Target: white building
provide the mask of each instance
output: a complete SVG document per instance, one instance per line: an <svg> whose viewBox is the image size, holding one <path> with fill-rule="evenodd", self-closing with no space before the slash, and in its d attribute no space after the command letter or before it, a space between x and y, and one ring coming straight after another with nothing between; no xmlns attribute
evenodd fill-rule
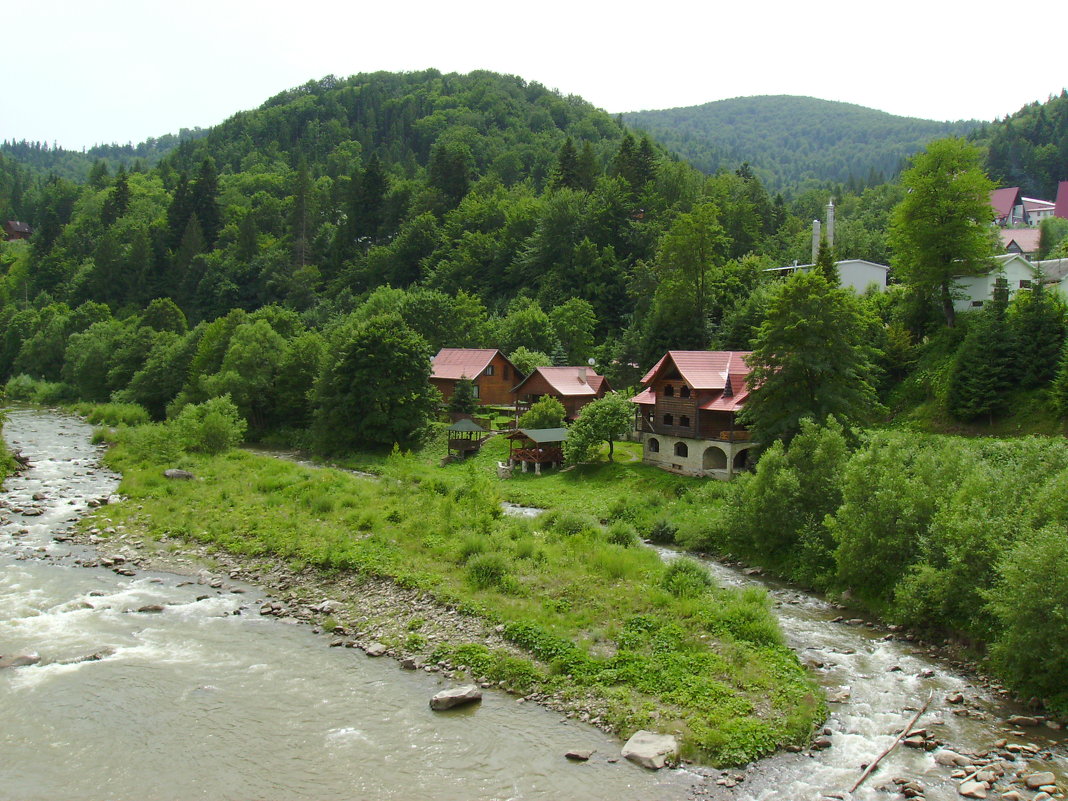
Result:
<svg viewBox="0 0 1068 801"><path fill-rule="evenodd" d="M873 286L880 292L885 291L887 283L888 266L860 259L847 259L834 262L838 271L840 287L852 289L857 295L862 294ZM784 277L796 271L807 272L814 268L814 264L795 264L784 267L770 268L765 271Z"/></svg>
<svg viewBox="0 0 1068 801"><path fill-rule="evenodd" d="M954 308L959 311L981 307L992 299L996 282L1000 279L1006 279L1010 299L1021 289L1030 289L1036 278L1035 269L1027 259L1016 253L994 257L989 269L981 274L957 277L954 282Z"/></svg>

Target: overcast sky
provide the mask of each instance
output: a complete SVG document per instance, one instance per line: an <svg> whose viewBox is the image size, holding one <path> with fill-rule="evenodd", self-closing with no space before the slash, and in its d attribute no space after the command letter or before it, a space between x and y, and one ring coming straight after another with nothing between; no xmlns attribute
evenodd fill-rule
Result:
<svg viewBox="0 0 1068 801"><path fill-rule="evenodd" d="M75 150L98 143L133 143L188 127L208 127L281 91L330 74L342 77L371 70L410 71L434 67L444 72L483 69L512 74L585 99L611 112L690 106L738 96L788 94L851 102L897 114L934 119L994 119L1060 91L1068 79L1058 55L1068 22L1068 3L1057 0L1009 16L1005 3L954 0L832 1L820 4L774 0L616 3L548 0L536 3L399 0L300 1L262 0L35 0L6 7L0 58L3 92L0 102L0 139L42 140Z"/></svg>

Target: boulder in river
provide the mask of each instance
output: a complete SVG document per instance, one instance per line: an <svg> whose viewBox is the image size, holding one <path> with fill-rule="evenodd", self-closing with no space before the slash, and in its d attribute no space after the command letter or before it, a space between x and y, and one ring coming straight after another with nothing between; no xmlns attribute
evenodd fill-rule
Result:
<svg viewBox="0 0 1068 801"><path fill-rule="evenodd" d="M649 769L656 770L663 768L666 764L669 757L675 757L678 752L678 744L673 735L661 735L644 730L639 730L627 741L622 750L622 756L627 759Z"/></svg>
<svg viewBox="0 0 1068 801"><path fill-rule="evenodd" d="M972 760L950 749L941 749L934 754L934 759L937 764L949 767L960 767L970 765Z"/></svg>
<svg viewBox="0 0 1068 801"><path fill-rule="evenodd" d="M570 760L577 761L588 761L591 757L594 751L590 749L572 749L565 753L565 757Z"/></svg>
<svg viewBox="0 0 1068 801"><path fill-rule="evenodd" d="M1030 774L1025 777L1025 783L1028 789L1037 789L1049 785L1055 785L1056 781L1055 775L1051 772L1040 772Z"/></svg>
<svg viewBox="0 0 1068 801"><path fill-rule="evenodd" d="M364 648L366 655L372 657L379 657L385 655L387 651L386 646L379 642L372 642Z"/></svg>
<svg viewBox="0 0 1068 801"><path fill-rule="evenodd" d="M958 788L958 793L965 798L986 799L987 795L987 785L983 782L969 780L960 784Z"/></svg>
<svg viewBox="0 0 1068 801"><path fill-rule="evenodd" d="M0 668L18 667L35 665L41 661L41 657L36 654L23 654L19 655L13 655L4 657L0 657Z"/></svg>
<svg viewBox="0 0 1068 801"><path fill-rule="evenodd" d="M450 709L454 707L478 701L482 699L482 690L475 685L462 685L441 691L433 696L429 702L431 710L440 711Z"/></svg>
<svg viewBox="0 0 1068 801"><path fill-rule="evenodd" d="M194 474L185 470L175 468L165 469L163 474L165 478L180 480L191 480L195 478Z"/></svg>

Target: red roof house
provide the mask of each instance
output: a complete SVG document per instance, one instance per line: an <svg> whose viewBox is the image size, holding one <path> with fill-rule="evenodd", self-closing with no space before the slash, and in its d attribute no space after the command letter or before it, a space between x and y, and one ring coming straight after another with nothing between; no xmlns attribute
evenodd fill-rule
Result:
<svg viewBox="0 0 1068 801"><path fill-rule="evenodd" d="M1029 256L1039 253L1040 228L1003 228L998 231L1001 244L1007 253L1018 253L1025 256Z"/></svg>
<svg viewBox="0 0 1068 801"><path fill-rule="evenodd" d="M1068 219L1068 181L1061 181L1058 185L1057 195L1055 202L1054 216L1059 218Z"/></svg>
<svg viewBox="0 0 1068 801"><path fill-rule="evenodd" d="M632 399L639 409L636 428L643 443L644 461L679 472L729 478L746 464L746 454L754 445L747 430L735 418L749 397L747 352L727 351L668 351L641 380L644 390Z"/></svg>
<svg viewBox="0 0 1068 801"><path fill-rule="evenodd" d="M604 377L583 366L551 366L537 368L529 375L513 388L512 392L518 402L532 403L546 395L556 397L564 406L567 418L572 419L577 417L581 408L591 401L602 397L611 389Z"/></svg>
<svg viewBox="0 0 1068 801"><path fill-rule="evenodd" d="M992 190L990 194L990 202L995 212L995 221L998 225L1007 226L1012 226L1026 223L1025 216L1025 211L1019 187L1011 187Z"/></svg>
<svg viewBox="0 0 1068 801"><path fill-rule="evenodd" d="M451 398L457 382L463 377L473 382L476 397L482 405L510 405L513 401L512 386L524 377L498 349L477 349L443 348L433 359L430 383L438 388L446 401Z"/></svg>

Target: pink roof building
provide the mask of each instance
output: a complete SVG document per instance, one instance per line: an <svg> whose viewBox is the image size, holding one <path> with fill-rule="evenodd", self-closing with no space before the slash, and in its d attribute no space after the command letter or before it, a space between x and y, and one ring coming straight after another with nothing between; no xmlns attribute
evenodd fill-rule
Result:
<svg viewBox="0 0 1068 801"><path fill-rule="evenodd" d="M1068 181L1061 181L1058 185L1057 195L1055 202L1054 216L1064 219L1068 219Z"/></svg>

